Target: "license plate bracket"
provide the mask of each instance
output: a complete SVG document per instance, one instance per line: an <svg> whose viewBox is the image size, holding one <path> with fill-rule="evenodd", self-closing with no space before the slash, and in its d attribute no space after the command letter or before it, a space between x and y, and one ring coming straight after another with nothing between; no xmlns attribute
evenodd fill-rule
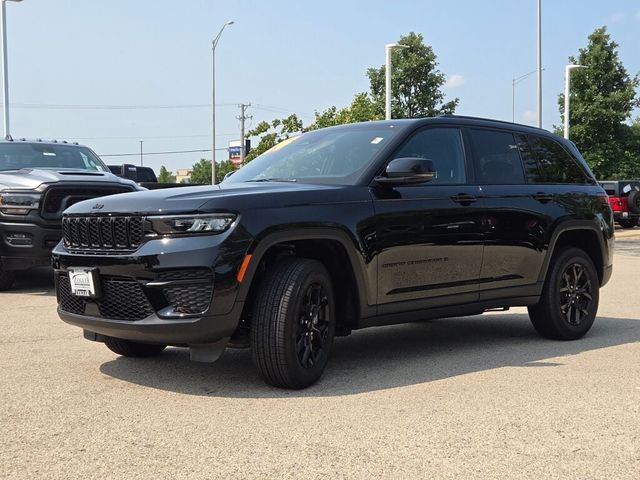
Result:
<svg viewBox="0 0 640 480"><path fill-rule="evenodd" d="M68 275L71 289L71 293L75 296L85 298L99 298L101 293L99 280L98 269L90 267L75 267L68 269Z"/></svg>

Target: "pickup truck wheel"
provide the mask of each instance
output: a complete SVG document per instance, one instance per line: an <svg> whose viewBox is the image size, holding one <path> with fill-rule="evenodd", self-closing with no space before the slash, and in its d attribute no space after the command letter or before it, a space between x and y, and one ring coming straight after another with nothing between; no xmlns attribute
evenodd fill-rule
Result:
<svg viewBox="0 0 640 480"><path fill-rule="evenodd" d="M559 251L552 259L539 304L528 308L531 321L536 329L543 337L561 340L572 340L579 339L587 333L594 322L598 307L599 297L599 279L592 261L584 251L576 248L569 248Z"/></svg>
<svg viewBox="0 0 640 480"><path fill-rule="evenodd" d="M15 273L12 271L5 271L0 265L0 291L7 290L11 288L14 282L15 278Z"/></svg>
<svg viewBox="0 0 640 480"><path fill-rule="evenodd" d="M635 219L619 220L619 225L624 229L628 229L633 228L638 225L638 220L637 218Z"/></svg>
<svg viewBox="0 0 640 480"><path fill-rule="evenodd" d="M149 357L157 355L163 351L166 347L166 345L151 344L141 343L123 339L108 337L104 343L110 350L117 354L128 357Z"/></svg>
<svg viewBox="0 0 640 480"><path fill-rule="evenodd" d="M300 389L310 386L320 378L327 363L335 332L334 303L333 289L330 277L324 266L315 260L296 258L287 258L276 265L262 283L254 301L251 335L252 356L256 365L267 383L277 387L293 389Z"/></svg>

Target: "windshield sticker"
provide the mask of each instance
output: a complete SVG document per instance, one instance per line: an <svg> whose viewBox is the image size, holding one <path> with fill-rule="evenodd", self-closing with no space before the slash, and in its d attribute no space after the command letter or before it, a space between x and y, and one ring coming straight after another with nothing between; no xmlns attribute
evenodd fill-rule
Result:
<svg viewBox="0 0 640 480"><path fill-rule="evenodd" d="M46 156L55 156L57 155L53 152L43 152L43 155Z"/></svg>
<svg viewBox="0 0 640 480"><path fill-rule="evenodd" d="M383 137L376 137L369 143L376 145L383 141Z"/></svg>

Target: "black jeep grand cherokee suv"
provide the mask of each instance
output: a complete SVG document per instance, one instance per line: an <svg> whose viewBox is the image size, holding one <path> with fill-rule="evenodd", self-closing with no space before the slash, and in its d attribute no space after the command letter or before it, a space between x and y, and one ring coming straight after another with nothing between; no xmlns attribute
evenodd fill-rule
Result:
<svg viewBox="0 0 640 480"><path fill-rule="evenodd" d="M300 389L317 381L326 366L334 336L348 334L352 329L450 316L475 315L496 307L527 306L534 326L544 337L566 340L581 338L590 328L597 313L599 289L611 276L614 226L608 199L573 144L542 130L503 122L451 116L426 119L373 122L317 130L285 141L242 168L220 185L117 195L74 205L64 213L63 240L54 251L59 311L62 320L83 328L87 339L105 343L114 352L131 357L159 354L167 345L190 347L192 360L214 361L227 346L251 346L255 363L270 385Z"/></svg>

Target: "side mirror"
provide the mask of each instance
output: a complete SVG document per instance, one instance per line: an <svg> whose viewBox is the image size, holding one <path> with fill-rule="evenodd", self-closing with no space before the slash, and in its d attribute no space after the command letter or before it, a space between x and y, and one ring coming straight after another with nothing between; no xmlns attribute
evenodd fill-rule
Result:
<svg viewBox="0 0 640 480"><path fill-rule="evenodd" d="M387 166L385 170L385 176L379 176L374 179L378 184L391 186L424 183L433 180L436 176L436 172L434 166L433 161L429 159L412 157L398 158L391 161Z"/></svg>

